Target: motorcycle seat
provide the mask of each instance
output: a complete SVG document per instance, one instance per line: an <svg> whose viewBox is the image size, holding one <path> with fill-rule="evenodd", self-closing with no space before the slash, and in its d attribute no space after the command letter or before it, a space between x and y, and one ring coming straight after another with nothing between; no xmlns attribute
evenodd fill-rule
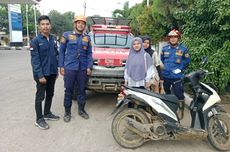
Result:
<svg viewBox="0 0 230 152"><path fill-rule="evenodd" d="M160 99L164 101L176 104L178 104L178 99L175 95L171 94L158 94L145 89L133 87L127 87L126 85L126 89L127 88L134 91L146 94Z"/></svg>

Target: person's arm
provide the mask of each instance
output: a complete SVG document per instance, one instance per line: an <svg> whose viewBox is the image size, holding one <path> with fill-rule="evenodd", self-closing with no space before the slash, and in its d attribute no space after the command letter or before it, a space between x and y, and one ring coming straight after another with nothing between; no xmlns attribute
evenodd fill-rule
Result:
<svg viewBox="0 0 230 152"><path fill-rule="evenodd" d="M124 85L128 85L128 79L127 68L125 68L124 73L124 79L125 81Z"/></svg>
<svg viewBox="0 0 230 152"><path fill-rule="evenodd" d="M63 33L63 36L61 37L60 46L59 59L58 63L60 68L60 73L63 77L64 73L64 64L65 54L67 43L67 38L66 33Z"/></svg>
<svg viewBox="0 0 230 152"><path fill-rule="evenodd" d="M155 75L154 70L155 72L154 67L155 69L154 65L151 65L147 70L145 80L147 82L149 82L153 75Z"/></svg>
<svg viewBox="0 0 230 152"><path fill-rule="evenodd" d="M66 46L67 40L65 32L61 38L60 46L59 59L59 67L62 68L64 67L64 60L65 56Z"/></svg>
<svg viewBox="0 0 230 152"><path fill-rule="evenodd" d="M163 48L160 56L160 58L163 65L164 65L164 59L165 61L164 55L164 51ZM161 71L162 71L161 67L159 66L160 67L160 71L159 76L162 83L163 81L163 76Z"/></svg>
<svg viewBox="0 0 230 152"><path fill-rule="evenodd" d="M161 68L159 64L157 67L156 65L156 67L160 80L163 80L163 75L162 77Z"/></svg>
<svg viewBox="0 0 230 152"><path fill-rule="evenodd" d="M88 63L87 68L91 69L93 66L92 52L92 46L91 42L90 37L88 37L89 39L88 49L87 53L87 57Z"/></svg>
<svg viewBox="0 0 230 152"><path fill-rule="evenodd" d="M160 55L161 62L164 64L164 50L162 48L162 51Z"/></svg>
<svg viewBox="0 0 230 152"><path fill-rule="evenodd" d="M187 49L184 51L183 58L182 56L183 60L183 69L182 70L186 69L191 61L191 59Z"/></svg>
<svg viewBox="0 0 230 152"><path fill-rule="evenodd" d="M43 78L44 76L42 69L42 65L39 52L38 48L38 44L36 40L37 39L35 39L31 41L30 45L31 61L33 72L37 75L39 79Z"/></svg>

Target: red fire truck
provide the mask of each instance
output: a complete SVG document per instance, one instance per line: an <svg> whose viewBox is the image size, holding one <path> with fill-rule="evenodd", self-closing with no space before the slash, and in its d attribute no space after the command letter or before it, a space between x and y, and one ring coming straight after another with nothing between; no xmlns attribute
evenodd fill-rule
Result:
<svg viewBox="0 0 230 152"><path fill-rule="evenodd" d="M92 90L98 92L118 92L122 83L124 83L124 69L130 48L131 44L131 40L133 37L130 27L128 25L131 20L114 18L100 17L91 17L92 21L90 36L91 36L93 56L94 66L93 64L92 74L89 79L87 89Z"/></svg>

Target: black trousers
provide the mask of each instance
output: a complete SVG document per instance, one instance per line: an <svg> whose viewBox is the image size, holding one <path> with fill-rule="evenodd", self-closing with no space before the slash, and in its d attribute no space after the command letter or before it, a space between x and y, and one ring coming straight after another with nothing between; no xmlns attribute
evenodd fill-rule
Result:
<svg viewBox="0 0 230 152"><path fill-rule="evenodd" d="M164 80L164 84L163 82L164 89L166 93L167 94L171 94L171 88L172 90L175 95L180 100L184 100L185 98L184 94L184 90L183 85L181 79L171 78L163 78Z"/></svg>
<svg viewBox="0 0 230 152"><path fill-rule="evenodd" d="M52 74L54 75L46 76L45 77L47 81L46 84L42 84L39 82L39 78L35 77L34 78L35 82L36 80L36 86L37 90L36 93L35 102L36 120L37 120L43 117L42 110L42 102L45 98L44 113L44 115L49 114L52 102L53 94L54 96L54 91L55 83L57 75L56 74Z"/></svg>

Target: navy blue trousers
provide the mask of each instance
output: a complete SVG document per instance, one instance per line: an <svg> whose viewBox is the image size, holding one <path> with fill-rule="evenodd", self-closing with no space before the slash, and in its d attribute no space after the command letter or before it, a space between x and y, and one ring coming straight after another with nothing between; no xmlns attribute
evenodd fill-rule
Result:
<svg viewBox="0 0 230 152"><path fill-rule="evenodd" d="M179 81L182 79L169 78L165 78L165 77L163 78L164 82L163 84L164 88L166 94L171 94L171 88L172 90L175 95L179 100L183 100L185 99L183 86L182 81Z"/></svg>
<svg viewBox="0 0 230 152"><path fill-rule="evenodd" d="M75 71L77 70L71 70L65 69L64 80L65 93L64 98L64 106L65 108L70 110L70 109L72 105L72 98L75 84L75 82L78 90L77 98L78 104L79 105L85 105L86 99L86 85L88 81L88 79L87 70L81 70Z"/></svg>

